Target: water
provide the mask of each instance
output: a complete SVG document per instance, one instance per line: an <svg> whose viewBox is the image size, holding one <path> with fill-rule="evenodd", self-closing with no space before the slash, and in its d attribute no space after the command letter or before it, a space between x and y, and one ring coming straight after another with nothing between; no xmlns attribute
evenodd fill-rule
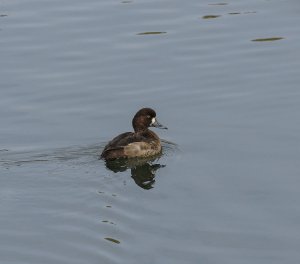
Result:
<svg viewBox="0 0 300 264"><path fill-rule="evenodd" d="M300 23L298 2L274 0L236 1L107 1L68 1L5 0L0 4L0 48L1 54L0 95L0 253L1 263L204 263L296 263L300 261L299 204L300 167L299 163L300 113L299 70L300 62L299 33ZM170 129L156 131L163 140L164 154L156 160L121 171L112 171L98 157L107 141L119 133L131 130L131 120L136 111L143 106L153 107L157 111L159 121Z"/></svg>

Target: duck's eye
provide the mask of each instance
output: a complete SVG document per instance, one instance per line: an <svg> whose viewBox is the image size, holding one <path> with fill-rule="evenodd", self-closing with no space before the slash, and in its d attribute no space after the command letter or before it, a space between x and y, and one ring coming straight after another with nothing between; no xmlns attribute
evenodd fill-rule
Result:
<svg viewBox="0 0 300 264"><path fill-rule="evenodd" d="M146 117L150 119L152 117L150 115L146 115L148 116Z"/></svg>

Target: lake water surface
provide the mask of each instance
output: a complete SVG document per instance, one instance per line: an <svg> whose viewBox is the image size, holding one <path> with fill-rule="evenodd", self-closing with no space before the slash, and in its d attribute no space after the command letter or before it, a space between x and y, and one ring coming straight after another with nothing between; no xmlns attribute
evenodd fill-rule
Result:
<svg viewBox="0 0 300 264"><path fill-rule="evenodd" d="M217 264L222 263L235 264L294 264L300 262L300 121L300 21L298 0L262 0L226 1L130 0L5 0L0 3L0 214L0 263L51 263L194 264L198 263ZM138 109L146 106L154 108L160 122L167 126L169 130L155 130L163 140L163 155L156 160L121 170L110 169L98 157L108 140L120 133L131 130L131 119Z"/></svg>

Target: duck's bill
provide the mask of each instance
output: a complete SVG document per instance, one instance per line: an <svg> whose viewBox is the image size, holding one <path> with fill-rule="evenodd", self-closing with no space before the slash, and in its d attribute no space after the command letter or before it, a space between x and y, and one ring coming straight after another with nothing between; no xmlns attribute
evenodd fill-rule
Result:
<svg viewBox="0 0 300 264"><path fill-rule="evenodd" d="M159 123L154 117L150 126L162 129L168 129L168 128Z"/></svg>

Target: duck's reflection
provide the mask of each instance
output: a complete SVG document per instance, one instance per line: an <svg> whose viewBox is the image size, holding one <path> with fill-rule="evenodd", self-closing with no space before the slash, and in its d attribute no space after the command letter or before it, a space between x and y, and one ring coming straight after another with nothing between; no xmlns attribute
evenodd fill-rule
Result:
<svg viewBox="0 0 300 264"><path fill-rule="evenodd" d="M152 189L155 182L155 174L157 170L163 167L165 167L165 165L157 164L158 163L154 164L146 163L143 165L132 168L131 169L131 173L132 177L137 185L144 189Z"/></svg>
<svg viewBox="0 0 300 264"><path fill-rule="evenodd" d="M148 190L154 188L155 179L155 175L158 170L166 166L161 164L157 163L159 157L148 159L119 159L110 161L106 161L106 167L115 173L125 171L130 168L131 172L131 176L137 185L142 188Z"/></svg>

